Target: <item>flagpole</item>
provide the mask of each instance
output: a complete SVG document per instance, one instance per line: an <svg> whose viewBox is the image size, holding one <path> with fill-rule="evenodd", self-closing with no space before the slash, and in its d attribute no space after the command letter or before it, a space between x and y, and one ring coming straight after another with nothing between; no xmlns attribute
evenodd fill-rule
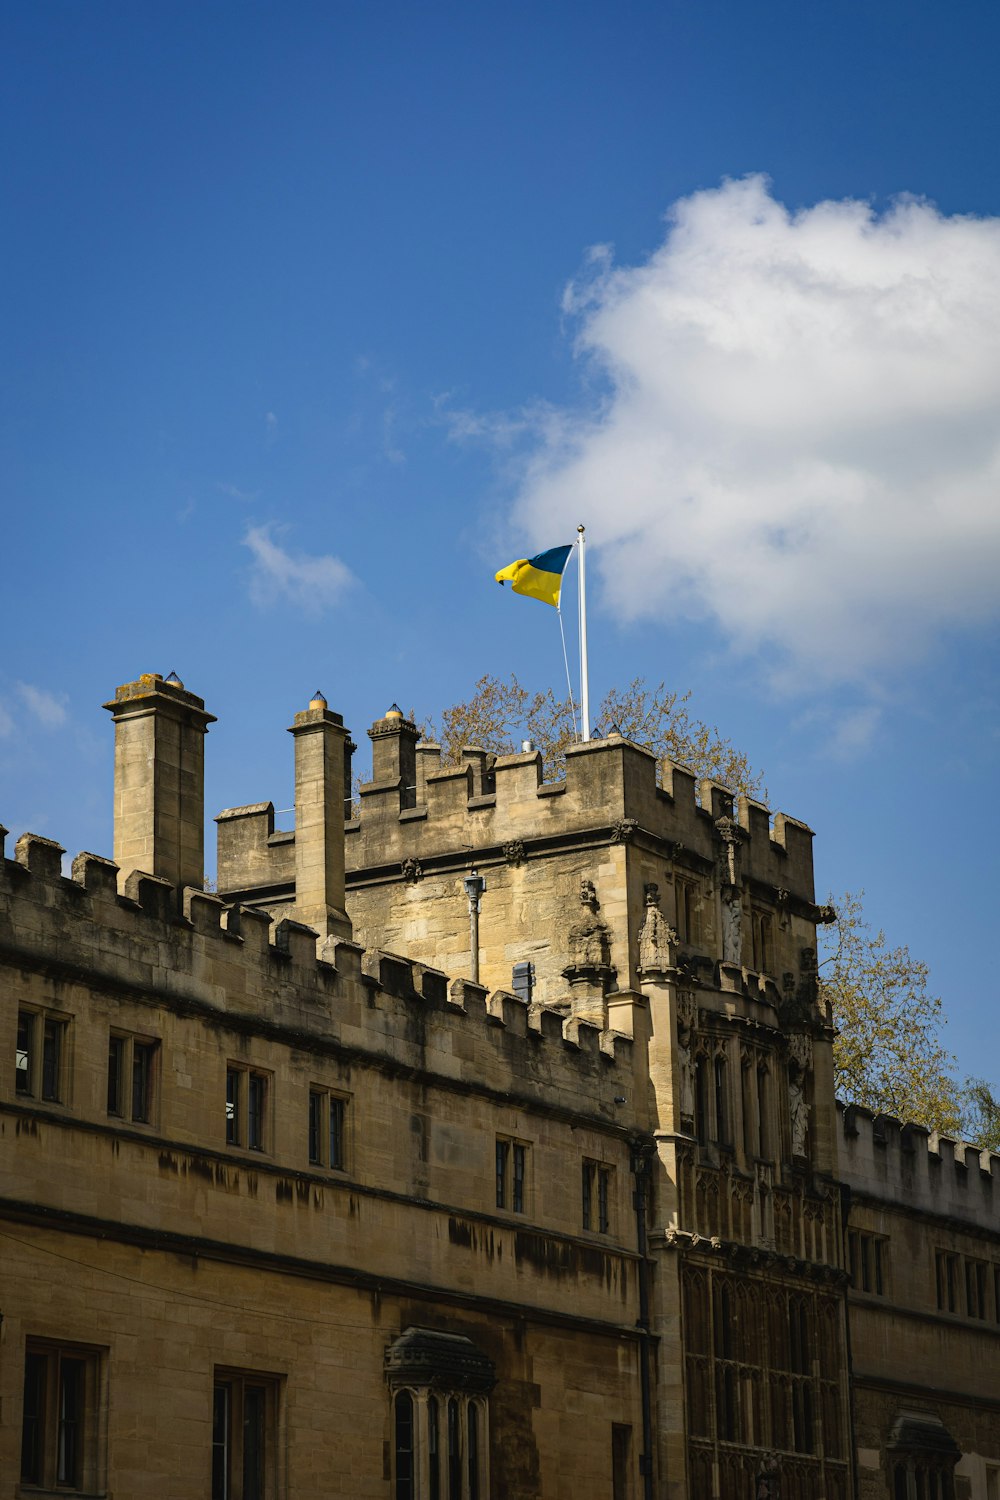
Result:
<svg viewBox="0 0 1000 1500"><path fill-rule="evenodd" d="M585 569L585 526L581 523L578 527L579 567L579 618L580 640L581 696L582 742L586 743L590 741L589 691L589 679L587 645Z"/></svg>

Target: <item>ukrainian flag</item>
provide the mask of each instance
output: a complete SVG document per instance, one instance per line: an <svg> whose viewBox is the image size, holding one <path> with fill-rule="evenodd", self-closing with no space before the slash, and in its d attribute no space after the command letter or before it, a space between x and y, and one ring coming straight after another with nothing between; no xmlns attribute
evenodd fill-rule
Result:
<svg viewBox="0 0 1000 1500"><path fill-rule="evenodd" d="M514 592L535 598L558 609L563 572L572 549L571 544L550 549L532 558L517 560L495 574L496 580L501 586L509 581Z"/></svg>

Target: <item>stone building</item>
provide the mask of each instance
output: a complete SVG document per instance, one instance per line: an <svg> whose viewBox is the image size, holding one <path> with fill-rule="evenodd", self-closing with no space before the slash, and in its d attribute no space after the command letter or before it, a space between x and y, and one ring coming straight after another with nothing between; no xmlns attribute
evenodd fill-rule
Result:
<svg viewBox="0 0 1000 1500"><path fill-rule="evenodd" d="M268 801L218 815L218 895L203 890L205 704L178 681L148 675L115 694L115 862L83 853L65 877L59 845L24 834L0 869L0 1022L17 1065L0 1078L0 1497L47 1493L250 1500L377 1496L397 1500L648 1500L963 1500L996 1500L1000 1460L1000 1241L993 1160L834 1104L830 1020L817 1001L815 905L809 829L675 767L662 787L652 755L616 735L570 750L564 779L550 783L535 752L496 759L472 747L454 770L395 707L372 727L373 777L351 805L351 737L319 694L294 718L295 826L280 832Z"/></svg>

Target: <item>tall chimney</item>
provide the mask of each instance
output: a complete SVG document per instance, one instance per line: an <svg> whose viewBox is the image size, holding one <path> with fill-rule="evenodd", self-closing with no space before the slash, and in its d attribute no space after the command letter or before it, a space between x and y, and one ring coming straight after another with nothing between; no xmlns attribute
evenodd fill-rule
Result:
<svg viewBox="0 0 1000 1500"><path fill-rule="evenodd" d="M368 733L372 741L373 765L372 781L368 786L376 793L385 794L385 802L394 804L390 810L395 813L416 806L416 748L420 735L417 727L394 703L384 716L373 724Z"/></svg>
<svg viewBox="0 0 1000 1500"><path fill-rule="evenodd" d="M350 739L341 716L328 710L326 699L317 691L306 710L296 714L291 730L295 743L295 918L318 931L321 940L330 936L350 940L352 931L345 904L345 859L344 836L346 743Z"/></svg>
<svg viewBox="0 0 1000 1500"><path fill-rule="evenodd" d="M179 891L186 886L204 886L204 735L215 717L205 711L203 700L186 690L177 675L145 674L136 681L119 686L112 701L103 705L112 715L115 726L114 819L114 856L121 885L135 869L166 879Z"/></svg>

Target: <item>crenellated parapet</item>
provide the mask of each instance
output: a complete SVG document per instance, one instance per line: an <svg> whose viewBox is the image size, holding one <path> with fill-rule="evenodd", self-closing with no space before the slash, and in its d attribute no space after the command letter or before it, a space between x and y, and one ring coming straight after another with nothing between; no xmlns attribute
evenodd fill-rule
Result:
<svg viewBox="0 0 1000 1500"><path fill-rule="evenodd" d="M499 856L506 845L520 839L525 859L545 851L552 841L583 833L603 842L645 841L658 844L707 874L734 850L730 869L735 883L746 880L785 894L786 901L813 902L812 832L806 825L779 812L773 819L765 806L708 781L700 783L682 766L669 764L662 786L657 783L657 756L618 735L569 748L564 778L547 782L541 755L536 751L497 757L470 746L458 767L442 768L440 746L414 744L413 804L400 808L395 780L391 792L382 779L362 788L360 814L346 829L348 870L386 868L408 857L418 858L429 868L457 847L494 848Z"/></svg>
<svg viewBox="0 0 1000 1500"><path fill-rule="evenodd" d="M588 1115L624 1126L634 1121L634 1100L642 1097L645 1058L630 1038L548 1013L533 1014L523 999L450 978L438 969L333 937L318 946L315 930L287 917L275 924L264 910L232 905L199 888L186 887L178 904L175 888L161 877L134 870L119 889L120 872L113 861L85 852L74 858L69 878L62 874L64 849L55 841L26 833L16 841L13 859L3 857L5 836L0 830L0 964L44 978L61 1007L70 993L81 1015L90 991L200 1017L206 1025L250 1035L255 1033L411 1077L429 1075L440 1085L484 1090L577 1115Z"/></svg>
<svg viewBox="0 0 1000 1500"><path fill-rule="evenodd" d="M473 971L462 879L473 865L488 881L481 909L481 971L495 987L510 987L515 964L531 965L538 1002L560 1003L567 969L574 964L572 948L580 880L592 881L609 935L603 989L637 987L644 887L656 884L665 919L676 931L681 952L763 975L808 1011L815 1006L815 924L828 916L814 901L811 830L803 823L709 781L700 783L682 766L668 764L662 782L654 754L617 734L568 749L564 777L549 782L537 751L497 757L470 745L457 766L442 767L440 745L419 741L417 726L394 707L371 727L374 768L344 829L347 906L356 936L367 945L401 950L465 973ZM275 830L273 804L262 803L219 814L219 889L228 899L263 906L277 919L299 907L295 845L300 832ZM593 984L584 1009L599 1009L602 996Z"/></svg>
<svg viewBox="0 0 1000 1500"><path fill-rule="evenodd" d="M882 1201L949 1219L970 1222L995 1233L1000 1231L1000 1154L929 1131L926 1127L838 1101L839 1130L839 1157L841 1177L856 1197Z"/></svg>

